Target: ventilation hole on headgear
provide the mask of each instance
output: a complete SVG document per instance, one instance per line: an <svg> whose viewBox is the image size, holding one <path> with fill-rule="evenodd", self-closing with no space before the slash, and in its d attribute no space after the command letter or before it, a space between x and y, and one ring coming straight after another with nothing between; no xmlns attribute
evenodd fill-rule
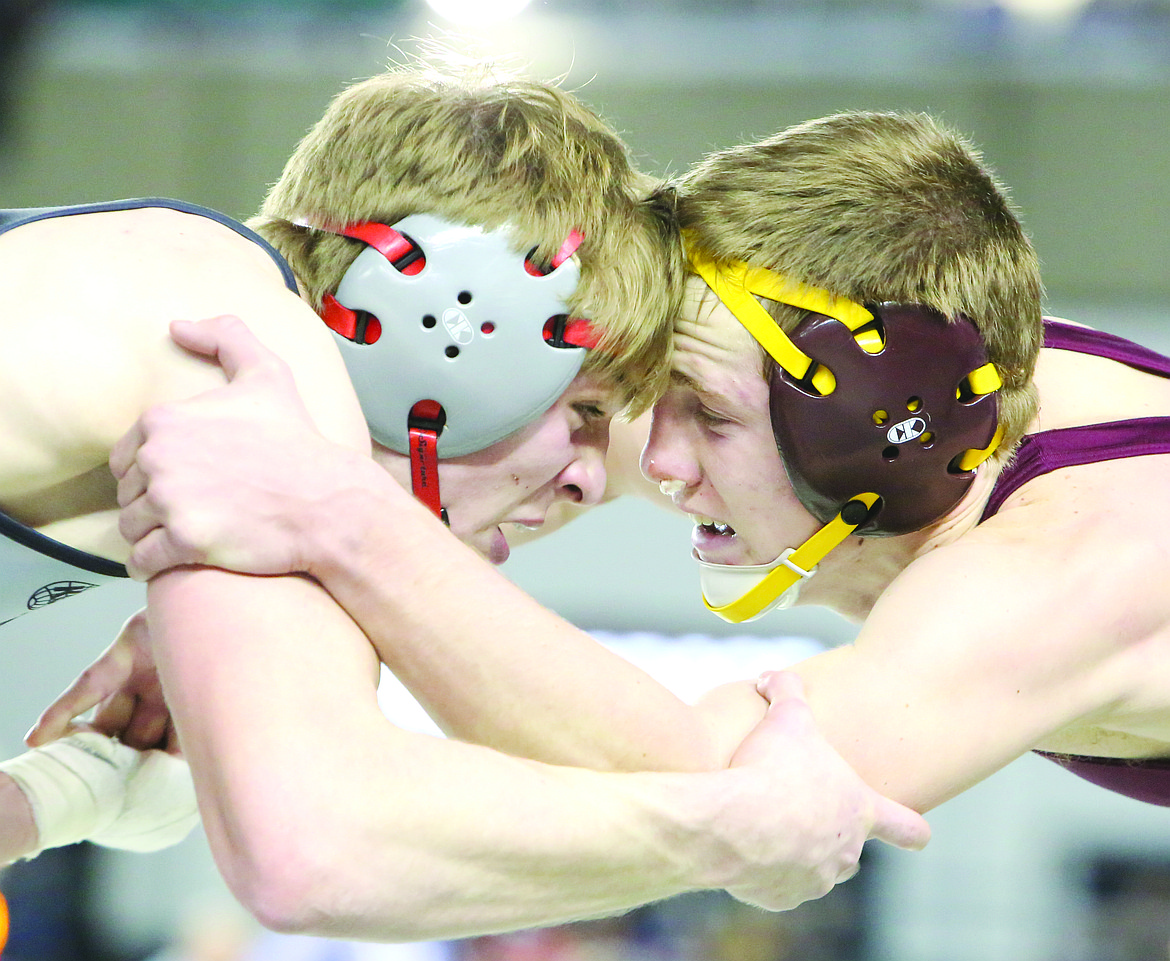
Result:
<svg viewBox="0 0 1170 961"><path fill-rule="evenodd" d="M457 299L460 304L465 305L469 304L472 300L472 294L468 291L462 291L457 295Z"/></svg>
<svg viewBox="0 0 1170 961"><path fill-rule="evenodd" d="M935 439L934 433L930 431L926 431L920 435L919 440L923 447L929 448L929 447L933 446Z"/></svg>
<svg viewBox="0 0 1170 961"><path fill-rule="evenodd" d="M486 321L481 324L481 334L489 335L495 332L495 323L490 321Z"/></svg>
<svg viewBox="0 0 1170 961"><path fill-rule="evenodd" d="M920 410L922 406L922 399L916 396L913 396L907 399L906 406L910 412L916 412Z"/></svg>
<svg viewBox="0 0 1170 961"><path fill-rule="evenodd" d="M445 348L446 357L453 359L459 355L460 351L459 347L454 345L450 345Z"/></svg>
<svg viewBox="0 0 1170 961"><path fill-rule="evenodd" d="M889 418L888 412L882 409L877 409L872 415L872 420L875 426L883 426L888 422Z"/></svg>
<svg viewBox="0 0 1170 961"><path fill-rule="evenodd" d="M534 246L525 256L524 265L525 270L530 276L540 277L548 275L552 269L550 265L543 265L534 260L538 248Z"/></svg>
<svg viewBox="0 0 1170 961"><path fill-rule="evenodd" d="M437 320L434 315L427 314L422 317L422 327L429 329L436 327Z"/></svg>
<svg viewBox="0 0 1170 961"><path fill-rule="evenodd" d="M890 461L896 460L899 454L899 448L895 445L890 445L883 449L882 455L885 460Z"/></svg>

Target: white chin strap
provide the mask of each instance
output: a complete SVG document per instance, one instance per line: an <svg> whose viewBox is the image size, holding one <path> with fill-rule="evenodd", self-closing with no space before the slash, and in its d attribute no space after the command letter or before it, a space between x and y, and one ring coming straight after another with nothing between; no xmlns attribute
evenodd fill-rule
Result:
<svg viewBox="0 0 1170 961"><path fill-rule="evenodd" d="M804 581L816 573L817 567L806 571L790 561L796 549L788 548L772 564L739 566L708 563L693 555L700 568L700 583L705 607L731 623L740 623L754 620L773 610L789 608L795 603ZM769 581L769 574L780 569L782 573L775 579Z"/></svg>
<svg viewBox="0 0 1170 961"><path fill-rule="evenodd" d="M705 605L710 610L731 623L741 623L753 620L775 609L783 609L793 605L804 582L815 574L820 561L866 520L869 510L878 500L877 494L865 493L852 498L833 519L797 548L787 548L772 564L741 566L713 564L696 559L700 566L700 581Z"/></svg>

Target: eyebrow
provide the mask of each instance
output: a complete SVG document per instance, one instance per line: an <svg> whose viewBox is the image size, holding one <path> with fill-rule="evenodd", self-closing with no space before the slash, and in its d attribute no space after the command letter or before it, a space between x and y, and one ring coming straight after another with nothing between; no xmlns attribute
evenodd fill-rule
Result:
<svg viewBox="0 0 1170 961"><path fill-rule="evenodd" d="M726 395L704 388L690 375L682 372L672 371L671 377L672 385L684 387L692 391L703 405L713 409L724 410L732 403Z"/></svg>

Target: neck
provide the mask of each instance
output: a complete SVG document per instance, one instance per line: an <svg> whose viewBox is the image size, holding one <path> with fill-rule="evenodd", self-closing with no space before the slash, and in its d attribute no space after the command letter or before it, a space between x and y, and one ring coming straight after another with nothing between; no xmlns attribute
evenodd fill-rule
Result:
<svg viewBox="0 0 1170 961"><path fill-rule="evenodd" d="M856 622L864 620L885 590L914 561L936 549L952 544L976 527L993 489L999 470L985 464L959 504L941 519L923 530L892 537L851 537L832 552L821 564L817 576L811 579L802 593L799 602L827 606L842 616Z"/></svg>

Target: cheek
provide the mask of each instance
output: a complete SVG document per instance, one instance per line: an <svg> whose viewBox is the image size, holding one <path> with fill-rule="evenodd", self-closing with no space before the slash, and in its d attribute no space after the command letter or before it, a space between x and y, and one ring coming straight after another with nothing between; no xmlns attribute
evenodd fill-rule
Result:
<svg viewBox="0 0 1170 961"><path fill-rule="evenodd" d="M553 481L568 465L575 455L571 437L566 427L559 424L548 424L539 432L535 434L506 461L500 465L505 486L514 492L534 491Z"/></svg>
<svg viewBox="0 0 1170 961"><path fill-rule="evenodd" d="M450 512L458 512L464 519L475 508L477 501L481 500L486 486L484 469L464 464L440 462L439 471L441 499Z"/></svg>

